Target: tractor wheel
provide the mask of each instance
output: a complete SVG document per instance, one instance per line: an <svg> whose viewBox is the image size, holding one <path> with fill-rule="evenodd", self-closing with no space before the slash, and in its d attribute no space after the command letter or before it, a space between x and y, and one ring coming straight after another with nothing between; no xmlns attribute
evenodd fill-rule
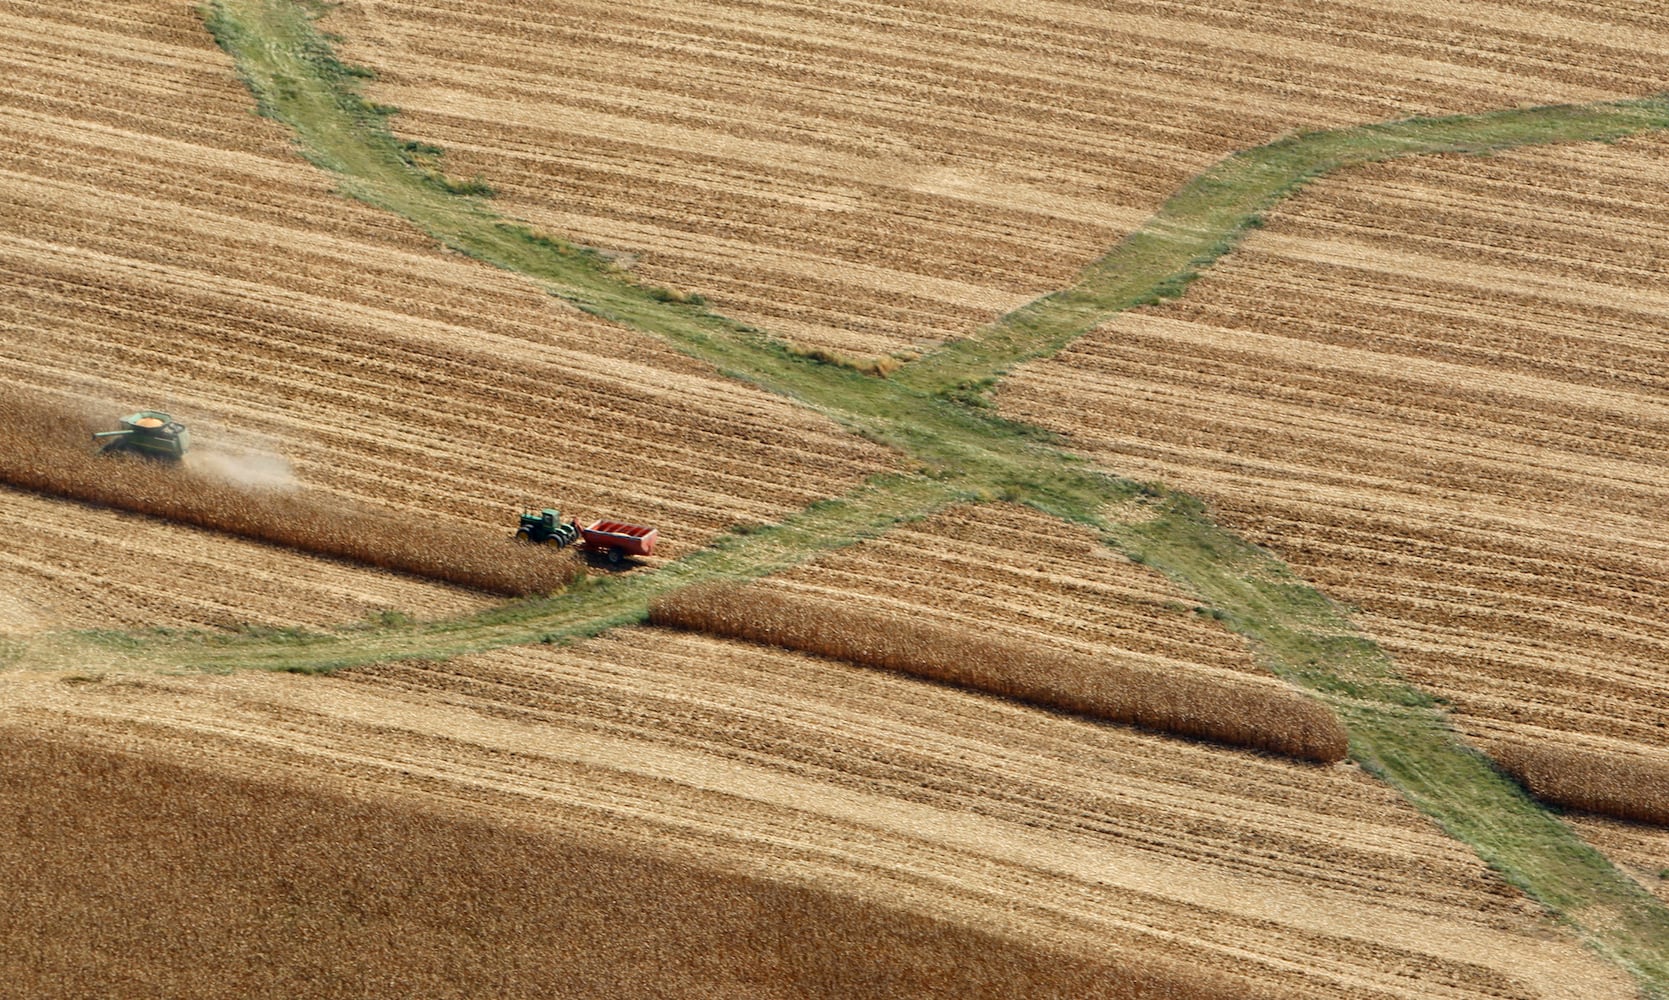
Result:
<svg viewBox="0 0 1669 1000"><path fill-rule="evenodd" d="M624 551L620 546L615 546L610 548L607 552L606 558L610 565L619 565L624 556Z"/></svg>
<svg viewBox="0 0 1669 1000"><path fill-rule="evenodd" d="M524 529L518 529L514 537L517 542L530 544L532 541L531 534Z"/></svg>

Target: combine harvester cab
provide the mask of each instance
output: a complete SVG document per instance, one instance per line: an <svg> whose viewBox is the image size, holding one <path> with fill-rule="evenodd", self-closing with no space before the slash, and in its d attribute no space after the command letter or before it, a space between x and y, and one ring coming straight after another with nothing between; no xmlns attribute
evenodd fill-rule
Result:
<svg viewBox="0 0 1669 1000"><path fill-rule="evenodd" d="M638 556L647 556L651 554L659 534L656 528L614 521L598 520L580 530L587 551L602 553L611 565L618 565L627 555Z"/></svg>
<svg viewBox="0 0 1669 1000"><path fill-rule="evenodd" d="M142 411L122 417L119 421L124 427L119 430L94 433L93 438L103 442L100 450L105 453L123 451L175 461L182 459L189 447L189 433L186 427L172 418L169 414L158 411Z"/></svg>

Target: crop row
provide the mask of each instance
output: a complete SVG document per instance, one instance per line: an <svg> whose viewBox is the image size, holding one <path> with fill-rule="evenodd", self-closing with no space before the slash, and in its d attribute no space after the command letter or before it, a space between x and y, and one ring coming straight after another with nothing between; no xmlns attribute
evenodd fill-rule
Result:
<svg viewBox="0 0 1669 1000"><path fill-rule="evenodd" d="M703 584L666 594L652 602L649 616L654 624L758 642L935 680L1106 721L1324 763L1342 760L1348 749L1347 734L1329 709L1297 692L1268 683L1158 670L1113 662L1072 651L1033 646L993 637L972 635L945 626L852 609L831 601L773 592L754 586Z"/></svg>
<svg viewBox="0 0 1669 1000"><path fill-rule="evenodd" d="M246 484L193 471L189 463L174 466L120 454L101 454L90 436L96 427L74 412L14 390L0 390L0 481L29 490L161 518L268 543L507 596L547 593L571 583L585 572L578 555L483 538L480 532L355 504L301 488Z"/></svg>
<svg viewBox="0 0 1669 1000"><path fill-rule="evenodd" d="M1669 826L1669 766L1642 756L1611 754L1563 745L1546 745L1512 741L1491 746L1492 757L1500 767L1517 779L1538 799L1559 806L1632 821Z"/></svg>

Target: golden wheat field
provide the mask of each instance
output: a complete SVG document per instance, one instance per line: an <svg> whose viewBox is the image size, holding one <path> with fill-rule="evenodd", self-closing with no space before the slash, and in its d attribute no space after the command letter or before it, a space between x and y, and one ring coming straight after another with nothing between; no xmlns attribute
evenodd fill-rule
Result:
<svg viewBox="0 0 1669 1000"><path fill-rule="evenodd" d="M594 567L596 590L666 574L738 525L746 537L910 461L786 396L771 395L678 352L649 334L581 313L531 282L443 247L397 216L349 198L256 103L192 3L0 1L0 418L14 433L34 411L71 415L78 438L145 407L167 410L191 426L195 451L169 470L104 478L92 460L0 490L0 996L1622 998L1638 986L1468 849L1352 761L1319 765L1120 725L775 646L654 627L306 675L183 672L144 652L297 630L372 635L414 621L441 633L518 609L515 517L526 506L657 525L661 547L617 578ZM647 283L701 295L715 310L817 349L908 356L1070 281L1181 184L1226 154L1305 129L1524 104L1635 96L1658 90L1669 20L1649 8L1563 3L343 0L321 20L400 135L444 148L445 169L480 178L503 214L588 245ZM999 411L1057 431L1121 475L1158 480L1199 496L1355 615L1484 750L1537 743L1665 765L1665 139L1355 168L1316 182L1177 302L1123 316L1055 359L1025 367L1000 387ZM966 635L960 657L1108 665L1304 698L1184 587L1130 560L1094 532L1011 503L962 501L751 585L843 621L910 621L917 636ZM1669 902L1669 832L1575 815L1572 822L1648 890ZM212 527L290 517L289 530L243 538L180 523L179 483L215 482ZM281 547L348 531L477 573L429 573L339 545ZM0 432L0 465L47 462Z"/></svg>
<svg viewBox="0 0 1669 1000"><path fill-rule="evenodd" d="M1055 952L1111 965L1084 995L1121 996L1120 978L1151 968L1174 996L1452 997L1629 995L1618 975L1559 935L1544 916L1377 783L1351 768L1323 768L1106 727L874 671L682 633L632 629L566 650L530 647L440 664L401 663L320 679L275 676L25 679L8 685L9 718L30 731L124 755L133 767L182 766L259 784L295 778L365 809L434 810L522 833L544 851L609 850L630 885L653 878L667 856L697 868L688 881L762 880L771 893L732 889L747 908L769 905L773 893L801 894L833 912L786 915L775 955L757 927L726 949L736 973L783 987L770 962L850 962L834 972L834 995L907 996L868 978L872 950L883 972L895 959L892 928L928 922L950 941L923 980L955 983L973 937L989 936L1028 957L989 968L978 995L1052 995ZM428 886L402 868L385 891L409 891L418 911L475 882L493 885L490 918L561 894L596 893L605 874L532 869L525 859L505 874L466 870ZM359 874L345 906L294 888L297 924L342 922L389 903L376 880ZM676 914L707 889L670 884L668 901L632 906L622 933L661 914L673 956L708 941L705 929L686 939ZM612 936L613 921L588 904L538 934L561 949ZM418 816L413 837L384 834L360 850L421 853L466 834ZM330 944L306 948L308 938L272 942L286 962L330 961ZM329 878L344 862L317 854L293 880ZM350 807L308 799L287 808L324 812L309 828ZM376 955L366 958L397 976L433 974ZM446 935L423 913L403 918L441 945ZM281 936L288 922L250 918L257 931ZM203 890L182 873L169 875L175 894ZM191 824L193 835L214 840L213 814ZM245 862L237 881L279 878ZM669 978L660 985L675 995L706 995ZM515 963L481 959L494 974L513 974ZM396 916L374 911L379 940ZM36 875L36 894L55 891L47 876ZM823 934L823 957L801 955ZM30 850L27 836L4 850Z"/></svg>
<svg viewBox="0 0 1669 1000"><path fill-rule="evenodd" d="M558 16L530 19L516 0L355 0L336 14L348 56L381 74L369 93L403 110L397 128L446 148L451 167L495 186L511 213L626 258L649 282L702 292L723 311L808 343L863 355L913 349L959 335L1040 294L1067 285L1079 269L1130 231L1186 179L1221 157L1289 132L1418 115L1651 93L1662 86L1661 54L1669 45L1669 18L1642 5L1538 2L1452 5L1416 0L1333 0L1295 5L1278 1L1011 4L997 0L911 4L734 2L564 3Z"/></svg>
<svg viewBox="0 0 1669 1000"><path fill-rule="evenodd" d="M402 995L621 996L657 994L837 997L854 995L829 935L849 944L885 934L894 944L866 969L866 978L891 993L930 997L1000 995L993 983L1023 981L1027 995L1066 998L1094 993L1116 973L1092 956L986 933L875 902L848 902L835 909L830 897L793 884L730 873L620 843L560 839L429 801L421 808L299 784L271 783L85 745L53 734L8 730L4 744L9 763L0 792L8 807L35 806L25 830L53 827L28 859L4 858L12 932L0 946L9 972L6 995L75 996L119 988L124 996L376 996L391 982ZM135 839L151 842L148 877L140 884L125 867ZM98 902L73 912L60 905L66 877ZM263 916L283 913L288 935L264 935ZM307 903L320 894L342 900L340 913L322 912ZM42 807L29 788L50 781L60 793ZM553 952L570 956L556 982L546 972ZM142 964L111 959L128 950L153 956ZM691 929L670 942L663 928L671 920ZM575 949L576 928L596 929L581 948ZM97 955L76 943L99 939Z"/></svg>

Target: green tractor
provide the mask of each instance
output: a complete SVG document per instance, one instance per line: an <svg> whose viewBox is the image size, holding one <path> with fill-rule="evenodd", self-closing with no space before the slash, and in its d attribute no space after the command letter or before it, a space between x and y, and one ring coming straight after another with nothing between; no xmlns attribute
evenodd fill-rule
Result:
<svg viewBox="0 0 1669 1000"><path fill-rule="evenodd" d="M547 508L541 511L522 513L516 533L516 540L537 544L550 544L560 549L579 541L581 537L580 529L576 521L563 522L559 511Z"/></svg>
<svg viewBox="0 0 1669 1000"><path fill-rule="evenodd" d="M189 435L185 426L174 420L169 414L156 411L141 411L120 418L123 429L94 433L94 439L102 441L101 451L105 453L121 451L172 460L177 460L183 457L189 446Z"/></svg>

